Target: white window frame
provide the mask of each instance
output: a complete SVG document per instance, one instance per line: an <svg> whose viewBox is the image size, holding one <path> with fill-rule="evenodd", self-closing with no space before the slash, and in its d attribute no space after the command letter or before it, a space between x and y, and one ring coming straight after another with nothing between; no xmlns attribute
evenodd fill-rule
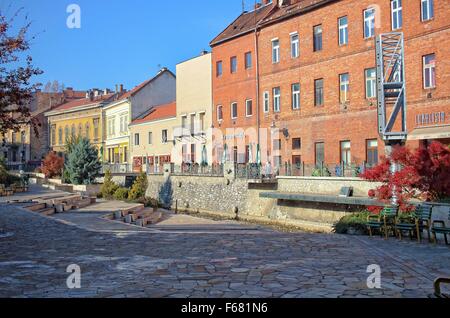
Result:
<svg viewBox="0 0 450 318"><path fill-rule="evenodd" d="M140 135L139 133L135 133L134 136L134 145L136 146L140 146Z"/></svg>
<svg viewBox="0 0 450 318"><path fill-rule="evenodd" d="M267 91L266 90L263 94L263 112L266 113L266 114L270 112L270 93Z"/></svg>
<svg viewBox="0 0 450 318"><path fill-rule="evenodd" d="M434 53L423 56L423 83L424 89L431 89L436 88L436 56L435 53ZM434 55L434 60L435 62L430 64L425 64L426 62L425 61L427 57L433 55ZM427 86L427 79L430 84L430 85ZM433 74L435 75L433 77L432 73ZM428 70L428 75L427 73Z"/></svg>
<svg viewBox="0 0 450 318"><path fill-rule="evenodd" d="M238 118L238 103L236 102L232 102L231 105L231 119L234 120ZM235 107L236 109L236 114L234 117L234 106L237 106Z"/></svg>
<svg viewBox="0 0 450 318"><path fill-rule="evenodd" d="M151 131L149 132L148 133L148 143L149 145L153 145L153 132Z"/></svg>
<svg viewBox="0 0 450 318"><path fill-rule="evenodd" d="M339 89L340 94L339 96L341 104L349 101L350 77L349 73L344 73L339 75L339 80L340 84ZM348 79L344 80L344 76L348 77L346 78ZM342 94L344 93L344 97Z"/></svg>
<svg viewBox="0 0 450 318"><path fill-rule="evenodd" d="M300 108L300 91L301 91L300 87L300 83L295 83L291 85L292 95L292 109L295 110L299 110ZM298 86L298 90L294 90L294 88L297 84Z"/></svg>
<svg viewBox="0 0 450 318"><path fill-rule="evenodd" d="M238 60L237 56L232 56L230 59L230 73L233 74L237 73L238 69ZM235 69L233 72L233 59L235 62Z"/></svg>
<svg viewBox="0 0 450 318"><path fill-rule="evenodd" d="M273 88L273 109L275 113L279 113L281 110L281 89L280 87L277 87ZM278 93L276 93L276 90L278 90Z"/></svg>
<svg viewBox="0 0 450 318"><path fill-rule="evenodd" d="M280 61L280 42L278 38L271 40L272 46L272 64L278 64ZM275 44L276 43L278 44Z"/></svg>
<svg viewBox="0 0 450 318"><path fill-rule="evenodd" d="M376 76L376 68L370 68L365 70L365 80L366 98L369 99L376 98L377 96ZM369 77L369 72L372 72L375 71L375 73L374 77ZM373 96L369 94L369 88L372 92Z"/></svg>
<svg viewBox="0 0 450 318"><path fill-rule="evenodd" d="M347 45L349 40L348 23L348 16L343 16L338 19L338 38L339 46L343 46ZM341 21L344 19L347 19L347 21L345 24L341 25ZM344 38L342 38L341 30L344 34Z"/></svg>
<svg viewBox="0 0 450 318"><path fill-rule="evenodd" d="M364 12L364 38L366 39L373 38L375 35L375 15L376 13L375 8L367 8ZM372 14L368 16L369 13L373 13ZM368 27L366 30L366 26L368 26ZM365 31L368 30L368 33Z"/></svg>
<svg viewBox="0 0 450 318"><path fill-rule="evenodd" d="M392 30L397 30L402 28L403 24L403 9L401 0L391 0L391 12L392 26ZM394 9L394 4L398 5ZM395 21L397 21L397 24L395 24Z"/></svg>
<svg viewBox="0 0 450 318"><path fill-rule="evenodd" d="M291 58L293 58L294 59L299 57L300 55L299 36L298 32L294 32L290 34L291 52Z"/></svg>
<svg viewBox="0 0 450 318"><path fill-rule="evenodd" d="M163 129L161 133L161 140L162 144L167 144L169 139L168 131L167 129Z"/></svg>
<svg viewBox="0 0 450 318"><path fill-rule="evenodd" d="M435 0L421 0L421 18L422 22L427 21L428 21L434 18L434 5L433 1ZM427 17L424 16L424 9L426 9L427 15Z"/></svg>
<svg viewBox="0 0 450 318"><path fill-rule="evenodd" d="M253 115L253 100L251 99L246 99L245 103L246 107L245 105L246 113L246 117L252 117ZM248 104L250 102L252 107L251 111L252 109L252 113L250 115L248 111L249 110L248 106L249 106Z"/></svg>

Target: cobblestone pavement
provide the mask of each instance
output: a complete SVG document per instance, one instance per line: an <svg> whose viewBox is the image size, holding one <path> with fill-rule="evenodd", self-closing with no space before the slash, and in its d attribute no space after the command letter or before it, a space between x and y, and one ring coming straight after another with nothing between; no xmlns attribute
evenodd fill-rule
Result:
<svg viewBox="0 0 450 318"><path fill-rule="evenodd" d="M298 298L321 297L426 297L432 294L432 282L438 276L450 276L450 249L445 246L437 246L406 241L384 240L376 238L300 233L281 233L266 229L242 227L242 231L220 229L220 234L201 231L160 231L156 230L136 231L128 227L117 232L114 227L109 231L102 225L100 231L75 224L80 214L72 214L72 221L42 217L13 206L0 204L0 297L175 297L179 298L192 297L247 297L254 298L277 297ZM371 264L380 264L382 272L382 289L372 290L367 288L367 267ZM66 269L71 263L81 266L81 289L69 290L66 286Z"/></svg>

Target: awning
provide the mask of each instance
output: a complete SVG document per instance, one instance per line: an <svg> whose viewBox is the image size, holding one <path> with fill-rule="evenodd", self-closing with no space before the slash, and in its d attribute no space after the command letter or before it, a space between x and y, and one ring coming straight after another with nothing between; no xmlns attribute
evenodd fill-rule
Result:
<svg viewBox="0 0 450 318"><path fill-rule="evenodd" d="M408 135L408 140L426 140L441 139L450 138L450 125L447 125L443 126L438 126L430 127L418 128Z"/></svg>

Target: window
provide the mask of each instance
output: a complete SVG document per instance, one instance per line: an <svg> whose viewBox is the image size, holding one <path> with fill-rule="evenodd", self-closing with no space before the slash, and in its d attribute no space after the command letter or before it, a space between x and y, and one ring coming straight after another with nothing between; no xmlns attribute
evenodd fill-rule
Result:
<svg viewBox="0 0 450 318"><path fill-rule="evenodd" d="M315 80L315 106L323 106L324 102L324 98L323 83L323 79L319 79Z"/></svg>
<svg viewBox="0 0 450 318"><path fill-rule="evenodd" d="M300 150L301 148L301 139L299 138L294 138L292 141L292 149L295 150Z"/></svg>
<svg viewBox="0 0 450 318"><path fill-rule="evenodd" d="M315 146L315 161L317 166L321 166L324 162L325 157L324 148L324 143L316 143Z"/></svg>
<svg viewBox="0 0 450 318"><path fill-rule="evenodd" d="M280 104L281 94L280 87L277 87L273 89L273 104L274 112L280 112Z"/></svg>
<svg viewBox="0 0 450 318"><path fill-rule="evenodd" d="M21 142L23 145L26 141L26 138L25 131L21 131Z"/></svg>
<svg viewBox="0 0 450 318"><path fill-rule="evenodd" d="M75 139L76 135L76 128L74 124L73 124L71 129L71 133L72 137L74 137Z"/></svg>
<svg viewBox="0 0 450 318"><path fill-rule="evenodd" d="M78 136L81 137L83 136L83 127L81 123L78 125Z"/></svg>
<svg viewBox="0 0 450 318"><path fill-rule="evenodd" d="M322 35L323 31L322 29L322 25L318 25L313 28L313 35L314 41L313 39L314 48L314 52L321 51L323 47L322 46Z"/></svg>
<svg viewBox="0 0 450 318"><path fill-rule="evenodd" d="M168 141L168 130L166 129L164 130L162 130L162 138L161 140L163 144L166 144Z"/></svg>
<svg viewBox="0 0 450 318"><path fill-rule="evenodd" d="M435 88L436 86L436 76L435 67L436 63L435 54L431 54L423 57L423 74L424 88L426 89Z"/></svg>
<svg viewBox="0 0 450 318"><path fill-rule="evenodd" d="M139 146L140 144L140 134L138 133L136 133L134 137L135 137L134 140L134 142L135 146Z"/></svg>
<svg viewBox="0 0 450 318"><path fill-rule="evenodd" d="M231 115L232 119L236 119L238 116L238 112L237 105L238 107L237 103L232 103L231 106Z"/></svg>
<svg viewBox="0 0 450 318"><path fill-rule="evenodd" d="M89 139L90 139L90 124L88 123L86 123L85 128L85 137Z"/></svg>
<svg viewBox="0 0 450 318"><path fill-rule="evenodd" d="M374 98L377 96L376 77L376 68L373 68L365 70L366 93L366 98L371 99L369 98Z"/></svg>
<svg viewBox="0 0 450 318"><path fill-rule="evenodd" d="M434 0L421 0L421 15L422 21L426 21L432 19L434 16Z"/></svg>
<svg viewBox="0 0 450 318"><path fill-rule="evenodd" d="M182 116L182 128L184 134L184 130L187 129L187 116Z"/></svg>
<svg viewBox="0 0 450 318"><path fill-rule="evenodd" d="M56 145L56 126L54 125L52 125L51 130L51 143L52 145ZM13 133L13 143L17 142L16 141L16 133Z"/></svg>
<svg viewBox="0 0 450 318"><path fill-rule="evenodd" d="M338 22L339 30L339 45L342 46L348 44L348 17L347 16L339 18Z"/></svg>
<svg viewBox="0 0 450 318"><path fill-rule="evenodd" d="M191 144L191 163L195 163L196 161L196 144Z"/></svg>
<svg viewBox="0 0 450 318"><path fill-rule="evenodd" d="M190 131L191 135L195 135L196 131L195 126L196 115L195 114L191 114L190 119Z"/></svg>
<svg viewBox="0 0 450 318"><path fill-rule="evenodd" d="M61 145L63 144L63 130L61 126L58 131L58 144Z"/></svg>
<svg viewBox="0 0 450 318"><path fill-rule="evenodd" d="M252 54L251 52L247 52L246 54L245 52L245 69L251 69L252 67Z"/></svg>
<svg viewBox="0 0 450 318"><path fill-rule="evenodd" d="M273 41L272 39L272 63L279 63L280 61L280 44L278 39L274 39Z"/></svg>
<svg viewBox="0 0 450 318"><path fill-rule="evenodd" d="M375 9L373 8L369 8L364 11L364 38L370 38L374 37L375 33Z"/></svg>
<svg viewBox="0 0 450 318"><path fill-rule="evenodd" d="M121 115L120 120L120 133L122 134L127 133L128 129L128 116L126 113L125 115Z"/></svg>
<svg viewBox="0 0 450 318"><path fill-rule="evenodd" d="M274 156L274 165L276 168L280 168L282 165L282 156Z"/></svg>
<svg viewBox="0 0 450 318"><path fill-rule="evenodd" d="M292 109L295 110L301 109L300 108L300 84L298 83L294 83L296 84L292 84L291 88L292 92Z"/></svg>
<svg viewBox="0 0 450 318"><path fill-rule="evenodd" d="M218 61L216 64L216 77L218 77L222 76L223 72L223 65L222 61Z"/></svg>
<svg viewBox="0 0 450 318"><path fill-rule="evenodd" d="M64 132L65 136L65 141L67 141L69 139L70 135L70 131L68 126L65 126Z"/></svg>
<svg viewBox="0 0 450 318"><path fill-rule="evenodd" d="M150 132L148 134L148 144L151 145L153 144L153 134L154 133Z"/></svg>
<svg viewBox="0 0 450 318"><path fill-rule="evenodd" d="M230 69L231 73L236 73L237 71L237 57L231 57L230 62Z"/></svg>
<svg viewBox="0 0 450 318"><path fill-rule="evenodd" d="M343 74L342 74L339 76L340 80L340 102L343 103L347 102L349 99L349 74L347 73Z"/></svg>
<svg viewBox="0 0 450 318"><path fill-rule="evenodd" d="M402 28L402 22L403 24L402 17L402 0L391 0L391 4L392 24L392 29L395 30Z"/></svg>
<svg viewBox="0 0 450 318"><path fill-rule="evenodd" d="M368 140L366 145L367 149L366 151L367 155L366 161L368 165L372 167L377 165L378 163L378 140L376 139L372 139L374 140Z"/></svg>
<svg viewBox="0 0 450 318"><path fill-rule="evenodd" d="M12 142L13 144L17 142L17 135L14 131L12 134Z"/></svg>
<svg viewBox="0 0 450 318"><path fill-rule="evenodd" d="M204 113L200 113L199 116L200 131L203 132L205 131L205 113L203 112Z"/></svg>
<svg viewBox="0 0 450 318"><path fill-rule="evenodd" d="M97 141L99 137L99 119L97 118L98 119L94 119L94 139Z"/></svg>
<svg viewBox="0 0 450 318"><path fill-rule="evenodd" d="M217 108L217 120L220 121L218 122L223 121L223 109L222 105L218 105Z"/></svg>
<svg viewBox="0 0 450 318"><path fill-rule="evenodd" d="M281 149L281 140L279 139L275 139L277 140L273 140L273 150L276 151L280 151Z"/></svg>
<svg viewBox="0 0 450 318"><path fill-rule="evenodd" d="M263 101L264 113L269 113L270 107L270 99L269 92L265 91L263 94Z"/></svg>
<svg viewBox="0 0 450 318"><path fill-rule="evenodd" d="M298 58L299 56L299 37L298 33L294 33L290 35L291 45L291 57L294 58Z"/></svg>
<svg viewBox="0 0 450 318"><path fill-rule="evenodd" d="M123 149L123 162L126 163L128 162L128 149L129 148L125 147Z"/></svg>
<svg viewBox="0 0 450 318"><path fill-rule="evenodd" d="M246 100L246 115L247 117L251 117L253 114L252 104L252 100Z"/></svg>
<svg viewBox="0 0 450 318"><path fill-rule="evenodd" d="M341 161L344 165L349 166L351 163L351 142L349 141L343 141L345 142L341 142Z"/></svg>

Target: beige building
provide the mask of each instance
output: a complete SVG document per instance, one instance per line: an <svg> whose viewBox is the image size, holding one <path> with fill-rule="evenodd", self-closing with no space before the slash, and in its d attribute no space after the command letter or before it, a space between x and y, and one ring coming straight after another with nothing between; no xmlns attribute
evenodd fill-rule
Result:
<svg viewBox="0 0 450 318"><path fill-rule="evenodd" d="M212 163L211 131L212 121L212 61L210 53L204 52L200 56L181 63L176 66L177 80L177 90L176 94L177 102L177 120L176 127L174 131L175 143L175 147L174 156L172 162L178 165L185 163L193 164Z"/></svg>
<svg viewBox="0 0 450 318"><path fill-rule="evenodd" d="M142 171L150 174L157 173L162 173L164 164L172 162L173 148L174 150L173 129L177 123L176 110L176 102L153 107L150 111L132 122L130 126L131 144L131 155L133 163L133 171L138 172Z"/></svg>

